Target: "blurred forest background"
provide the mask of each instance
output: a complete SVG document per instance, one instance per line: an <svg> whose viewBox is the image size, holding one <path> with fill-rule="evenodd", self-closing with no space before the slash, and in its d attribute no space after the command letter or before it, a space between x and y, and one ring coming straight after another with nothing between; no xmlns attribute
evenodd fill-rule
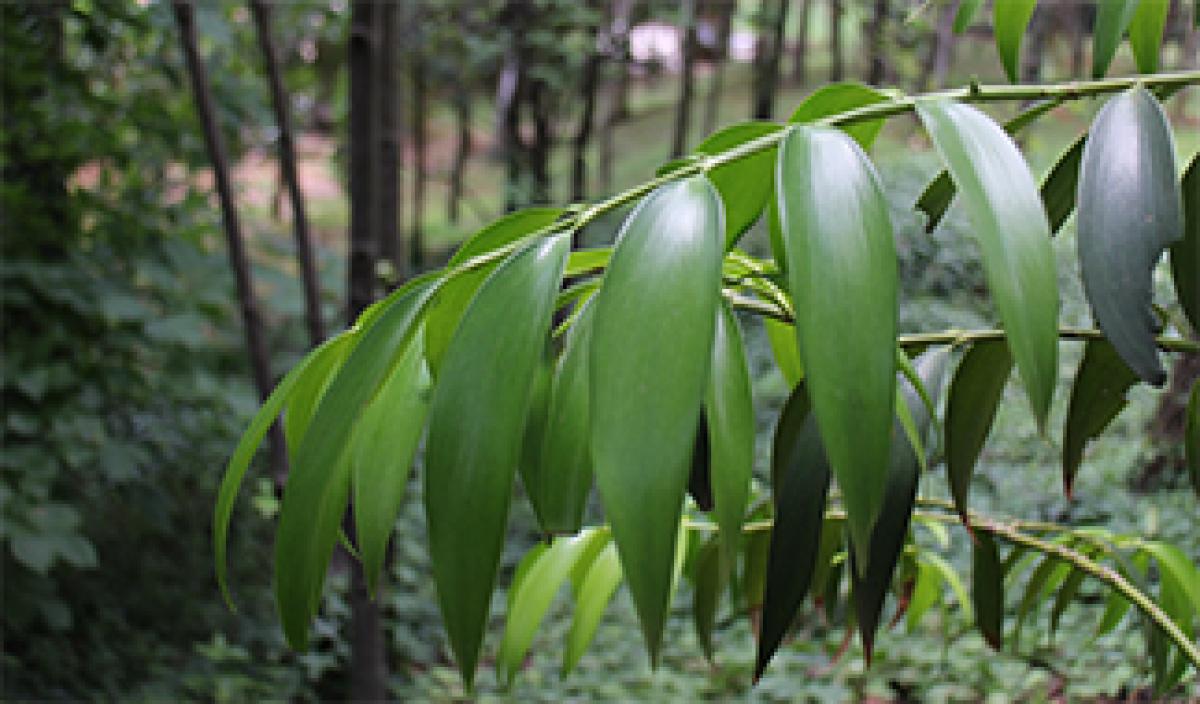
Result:
<svg viewBox="0 0 1200 704"><path fill-rule="evenodd" d="M585 202L640 181L720 127L749 119L785 119L806 93L829 81L855 80L912 92L1003 78L986 16L960 36L951 30L956 3L901 0L358 0L212 0L194 4L121 0L0 1L0 168L3 448L0 458L0 557L3 573L2 697L7 700L217 701L336 700L382 691L400 700L445 700L463 696L437 618L416 481L397 527L390 580L372 602L346 559L336 569L310 653L289 652L275 617L270 589L272 519L286 468L279 435L264 454L234 521L232 566L237 612L226 609L215 586L209 530L216 483L241 429L273 382L308 349L396 283L444 262L458 242L506 211L533 204ZM568 622L561 603L537 637L528 667L509 694L481 675L480 697L525 701L720 700L1110 700L1138 692L1141 631L1131 619L1109 636L1091 639L1099 607L1069 609L1055 637L1033 628L1003 653L990 652L944 596L945 611L908 635L900 628L882 638L869 671L856 644L838 656L845 629L815 614L755 689L750 686L753 651L749 619L723 614L715 664L708 664L689 627L689 591L681 588L661 668L650 672L625 593L611 606L590 653L567 681L557 678L559 644ZM981 508L1026 517L1093 523L1164 538L1200 559L1196 505L1183 480L1178 447L1182 424L1171 398L1137 388L1131 407L1093 447L1070 504L1053 490L1030 493L1025 487L1057 485L1057 450L1037 440L1031 420L1007 403L982 461L975 501ZM983 326L992 316L963 216L955 210L931 235L911 205L939 166L912 121L892 119L874 151L892 200L903 279L903 329ZM1085 76L1095 6L1067 0L1040 3L1025 39L1022 75L1029 82ZM758 410L760 473L787 384L773 366L762 326L746 318ZM1097 104L1058 109L1022 139L1036 175L1084 129ZM1196 3L1174 1L1168 21L1163 67L1197 68ZM1200 97L1193 88L1168 101L1182 161L1200 149ZM504 575L537 536L530 510L512 515ZM1064 323L1087 320L1075 274L1063 264ZM965 536L917 535L956 565L968 560ZM618 221L610 218L582 234L584 245L611 241ZM1197 359L1183 359L1174 372L1177 392L1197 373ZM743 245L767 253L765 232L755 229ZM1123 46L1112 74L1133 71ZM1063 374L1070 375L1078 350L1064 348ZM1070 227L1054 247L1074 248ZM945 492L935 475L921 491Z"/></svg>

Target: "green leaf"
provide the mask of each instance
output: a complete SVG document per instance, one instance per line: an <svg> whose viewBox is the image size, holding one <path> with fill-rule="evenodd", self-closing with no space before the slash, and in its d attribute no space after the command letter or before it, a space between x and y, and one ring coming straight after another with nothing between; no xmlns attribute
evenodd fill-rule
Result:
<svg viewBox="0 0 1200 704"><path fill-rule="evenodd" d="M951 383L947 402L944 437L948 481L955 505L963 522L967 523L969 489L975 466L995 418L996 412L1012 367L1011 355L1005 342L997 340L977 342L969 348L960 363Z"/></svg>
<svg viewBox="0 0 1200 704"><path fill-rule="evenodd" d="M941 594L941 580L936 570L918 556L917 569L917 574L905 617L906 621L906 627L909 633L914 632L924 615L937 601Z"/></svg>
<svg viewBox="0 0 1200 704"><path fill-rule="evenodd" d="M1158 358L1155 337L1157 324L1152 308L1152 273L1165 247L1181 238L1183 231L1183 212L1175 161L1175 149L1170 129L1158 102L1145 88L1137 87L1110 99L1097 116L1091 128L1082 158L1078 195L1078 252L1085 293L1101 330L1139 378L1157 386L1165 382L1165 373Z"/></svg>
<svg viewBox="0 0 1200 704"><path fill-rule="evenodd" d="M1140 73L1153 73L1158 70L1160 49L1170 4L1169 0L1138 0L1136 9L1129 25L1129 41Z"/></svg>
<svg viewBox="0 0 1200 704"><path fill-rule="evenodd" d="M983 4L983 0L960 0L959 5L954 17L953 24L953 32L956 34L962 34L969 28Z"/></svg>
<svg viewBox="0 0 1200 704"><path fill-rule="evenodd" d="M597 482L653 663L657 660L671 585L672 560L700 408L707 383L719 294L724 225L719 197L714 187L701 176L660 187L635 208L623 226L602 288L596 297L590 352L592 454Z"/></svg>
<svg viewBox="0 0 1200 704"><path fill-rule="evenodd" d="M851 82L827 84L814 91L798 106L789 119L790 124L807 124L854 109L891 100L892 96L884 92L859 83ZM885 121L881 119L854 123L841 129L849 135L865 150L870 149Z"/></svg>
<svg viewBox="0 0 1200 704"><path fill-rule="evenodd" d="M1184 446L1185 452L1185 459L1194 492L1200 497L1200 379L1193 383L1186 413Z"/></svg>
<svg viewBox="0 0 1200 704"><path fill-rule="evenodd" d="M1080 588L1086 575L1083 571L1076 569L1071 569L1069 574L1058 591L1052 607L1050 622L1050 631L1052 635L1056 632L1062 616L1066 609L1078 594Z"/></svg>
<svg viewBox="0 0 1200 704"><path fill-rule="evenodd" d="M558 537L528 565L519 582L514 579L504 633L497 659L497 668L503 682L511 682L522 663L540 623L577 562L597 540L607 540L606 532L592 529L575 536Z"/></svg>
<svg viewBox="0 0 1200 704"><path fill-rule="evenodd" d="M532 381L543 350L569 244L566 234L530 244L511 256L488 278L465 313L443 359L443 371L432 398L425 461L425 498L429 551L443 620L463 678L471 686L486 624L503 541L514 475L520 458L523 429L530 404Z"/></svg>
<svg viewBox="0 0 1200 704"><path fill-rule="evenodd" d="M1019 62L1022 39L1032 16L1037 0L1002 0L994 3L994 12L993 16L995 43L1007 76L1014 84L1019 78Z"/></svg>
<svg viewBox="0 0 1200 704"><path fill-rule="evenodd" d="M706 420L711 451L711 482L716 519L727 562L739 553L742 523L749 496L755 449L755 421L751 385L741 333L732 309L724 302L716 314L709 385L704 398L704 416Z"/></svg>
<svg viewBox="0 0 1200 704"><path fill-rule="evenodd" d="M322 397L310 423L322 432L305 433L290 471L282 501L275 548L275 597L288 643L296 650L306 650L309 620L317 611L327 567L346 508L350 484L349 448L359 416L397 364L413 335L418 319L436 284L431 278L415 279L389 296L371 326L366 329Z"/></svg>
<svg viewBox="0 0 1200 704"><path fill-rule="evenodd" d="M717 167L709 172L709 178L721 196L725 215L725 250L731 249L743 233L751 227L760 217L772 191L773 167L776 149L773 147ZM781 126L767 122L747 122L726 127L711 135L694 149L699 154L716 155L740 145L779 131Z"/></svg>
<svg viewBox="0 0 1200 704"><path fill-rule="evenodd" d="M897 324L897 262L888 207L876 172L859 145L837 130L801 126L794 128L781 144L776 178L780 219L786 240L790 291L795 304L798 345L821 438L845 502L851 538L861 556L869 554L870 531L883 502L894 405L896 362L894 349Z"/></svg>
<svg viewBox="0 0 1200 704"><path fill-rule="evenodd" d="M760 677L794 621L795 615L810 587L820 548L830 471L804 383L795 388L781 412L776 428L772 451L772 495L775 511L765 575L764 596L754 678Z"/></svg>
<svg viewBox="0 0 1200 704"><path fill-rule="evenodd" d="M1025 588L1017 608L1015 624L1012 637L1013 642L1019 646L1020 637L1023 625L1029 613L1037 604L1044 593L1052 590L1054 586L1054 577L1059 571L1063 571L1062 578L1066 576L1065 571L1070 569L1068 565L1061 562L1055 557L1047 554L1035 568L1026 582Z"/></svg>
<svg viewBox="0 0 1200 704"><path fill-rule="evenodd" d="M712 637L720 596L724 589L729 571L722 561L720 542L714 538L707 541L702 545L695 559L694 572L693 621L697 636L707 659L712 663L714 656Z"/></svg>
<svg viewBox="0 0 1200 704"><path fill-rule="evenodd" d="M1193 614L1200 614L1200 570L1190 562L1186 555L1179 547L1160 541L1141 541L1138 545L1140 550L1152 556L1158 564L1164 584L1169 581L1180 589L1183 601Z"/></svg>
<svg viewBox="0 0 1200 704"><path fill-rule="evenodd" d="M1098 79L1104 76L1137 9L1140 0L1097 0L1097 9L1093 37L1092 78Z"/></svg>
<svg viewBox="0 0 1200 704"><path fill-rule="evenodd" d="M547 422L542 444L539 470L536 483L525 483L543 530L552 533L574 533L580 529L593 480L592 460L590 456L589 383L589 348L593 303L590 299L583 307L568 335L564 351L555 369L550 394Z"/></svg>
<svg viewBox="0 0 1200 704"><path fill-rule="evenodd" d="M434 298L426 315L425 354L432 376L438 377L443 358L464 313L480 286L497 267L498 261L462 273L445 283ZM455 253L446 265L447 270L507 245L550 225L566 212L558 208L529 208L506 215L471 236Z"/></svg>
<svg viewBox="0 0 1200 704"><path fill-rule="evenodd" d="M763 323L771 349L778 367L783 377L790 387L795 387L804 377L804 370L799 354L794 326L771 318L763 318Z"/></svg>
<svg viewBox="0 0 1200 704"><path fill-rule="evenodd" d="M542 449L546 434L550 399L555 369L554 351L552 343L548 338L538 354L530 387L529 405L524 425L518 473L542 531L548 535L553 534L542 521L541 517L546 509L543 502L554 503L555 497L545 497L540 490L543 475L549 473L549 468L544 466L542 459Z"/></svg>
<svg viewBox="0 0 1200 704"><path fill-rule="evenodd" d="M576 593L576 603L564 653L561 673L564 677L574 668L594 637L604 611L622 579L622 571L616 544L610 541L594 560Z"/></svg>
<svg viewBox="0 0 1200 704"><path fill-rule="evenodd" d="M608 247L578 250L570 253L563 277L572 278L587 274L602 271L607 265L611 257L612 249Z"/></svg>
<svg viewBox="0 0 1200 704"><path fill-rule="evenodd" d="M1041 184L1040 192L1050 226L1051 233L1056 235L1075 208L1080 166L1087 134L1079 136L1058 159Z"/></svg>
<svg viewBox="0 0 1200 704"><path fill-rule="evenodd" d="M991 535L983 532L977 532L972 547L972 575L971 598L975 610L977 626L987 642L998 651L1002 646L1002 627L1004 611L1003 594L1003 575L996 545Z"/></svg>
<svg viewBox="0 0 1200 704"><path fill-rule="evenodd" d="M957 573L952 566L937 554L925 552L921 556L921 560L933 568L954 594L965 619L969 620L973 618L972 599Z"/></svg>
<svg viewBox="0 0 1200 704"><path fill-rule="evenodd" d="M353 508L357 540L367 584L372 593L376 590L392 529L403 498L414 456L423 431L431 387L431 381L424 361L421 332L418 331L389 378L363 412L355 432L352 453Z"/></svg>
<svg viewBox="0 0 1200 704"><path fill-rule="evenodd" d="M322 345L324 351L313 355L311 364L306 365L287 401L284 419L284 428L290 462L296 462L301 443L306 433L317 405L348 355L358 341L361 329L353 328L338 335Z"/></svg>
<svg viewBox="0 0 1200 704"><path fill-rule="evenodd" d="M1084 355L1074 381L1065 423L1063 458L1063 481L1067 496L1071 497L1074 478L1081 462L1084 448L1088 441L1098 436L1127 405L1126 392L1138 379L1117 353L1111 344L1102 340L1089 340L1086 345Z"/></svg>
<svg viewBox="0 0 1200 704"><path fill-rule="evenodd" d="M1170 257L1172 276L1177 297L1194 331L1200 331L1200 155L1192 159L1183 177L1181 186L1184 202L1184 228L1183 237L1171 246Z"/></svg>
<svg viewBox="0 0 1200 704"><path fill-rule="evenodd" d="M993 298L1007 333L1007 340L1039 427L1043 429L1057 378L1058 335L1057 322L1059 303L1056 268L1045 213L1027 165L1010 137L983 113L967 105L937 99L918 101L917 112L946 164L965 202L981 252L985 273Z"/></svg>

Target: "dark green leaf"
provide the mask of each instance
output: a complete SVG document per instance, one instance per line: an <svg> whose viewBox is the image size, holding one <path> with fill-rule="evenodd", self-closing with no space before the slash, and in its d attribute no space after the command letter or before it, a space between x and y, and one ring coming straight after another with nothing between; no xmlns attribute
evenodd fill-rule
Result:
<svg viewBox="0 0 1200 704"><path fill-rule="evenodd" d="M709 177L721 196L725 214L725 249L731 249L740 236L759 219L771 193L776 149L773 147L722 165L710 171ZM698 154L715 155L745 143L779 131L780 125L766 122L747 122L727 127L711 135L694 149Z"/></svg>
<svg viewBox="0 0 1200 704"><path fill-rule="evenodd" d="M1153 73L1158 70L1160 49L1171 0L1139 0L1136 9L1129 25L1129 41L1140 73Z"/></svg>
<svg viewBox="0 0 1200 704"><path fill-rule="evenodd" d="M1022 39L1034 11L1036 0L1001 0L994 3L993 23L996 47L1009 80L1014 83L1018 81L1020 52Z"/></svg>
<svg viewBox="0 0 1200 704"><path fill-rule="evenodd" d="M444 623L462 675L468 686L472 682L486 623L502 546L514 475L520 458L523 429L530 404L534 376L544 344L569 245L569 237L562 235L530 244L508 258L485 282L466 312L446 352L442 371L429 410L429 430L425 459L425 503L430 557Z"/></svg>
<svg viewBox="0 0 1200 704"><path fill-rule="evenodd" d="M289 457L292 462L297 461L300 445L306 433L317 405L348 355L358 341L360 329L353 328L322 344L322 352L312 355L312 363L308 364L296 382L295 388L288 398L284 420L284 428Z"/></svg>
<svg viewBox="0 0 1200 704"><path fill-rule="evenodd" d="M1040 190L1052 234L1057 234L1075 207L1080 165L1087 135L1081 136L1061 155L1043 181Z"/></svg>
<svg viewBox="0 0 1200 704"><path fill-rule="evenodd" d="M1057 322L1059 303L1057 275L1046 216L1028 167L1010 137L983 113L969 106L942 100L919 100L916 109L957 185L971 219L992 296L1006 330L1008 343L1040 429L1044 428L1057 377L1058 339Z"/></svg>
<svg viewBox="0 0 1200 704"><path fill-rule="evenodd" d="M1059 589L1052 607L1050 622L1050 633L1054 634L1057 630L1063 613L1077 595L1085 577L1085 573L1077 569L1072 569L1069 575Z"/></svg>
<svg viewBox="0 0 1200 704"><path fill-rule="evenodd" d="M723 592L729 571L722 563L721 551L719 542L716 538L706 541L700 549L695 559L694 574L693 621L699 641L707 659L711 662L714 655L712 635L721 593Z"/></svg>
<svg viewBox="0 0 1200 704"><path fill-rule="evenodd" d="M983 4L983 0L960 0L959 5L954 17L953 26L953 32L956 34L963 34L971 24Z"/></svg>
<svg viewBox="0 0 1200 704"><path fill-rule="evenodd" d="M529 406L525 421L518 472L539 524L545 534L553 534L541 518L547 510L545 503L553 503L556 497L546 495L539 489L544 476L552 471L543 464L542 449L546 435L549 407L555 367L553 346L548 339L537 356L538 363L535 367L531 384Z"/></svg>
<svg viewBox="0 0 1200 704"><path fill-rule="evenodd" d="M972 549L972 575L971 596L978 627L987 642L998 651L1002 646L1002 626L1004 613L1003 592L1003 575L995 541L990 534L983 532L976 532Z"/></svg>
<svg viewBox="0 0 1200 704"><path fill-rule="evenodd" d="M963 521L967 522L969 488L976 463L992 426L1004 387L1011 372L1012 362L1008 347L1003 341L984 341L972 345L964 356L952 380L947 401L944 437L948 482L955 505Z"/></svg>
<svg viewBox="0 0 1200 704"><path fill-rule="evenodd" d="M704 410L711 453L711 485L715 512L726 561L732 561L739 551L742 523L748 501L755 449L755 423L750 381L741 333L735 316L727 304L722 304L716 316L709 386L705 395Z"/></svg>
<svg viewBox="0 0 1200 704"><path fill-rule="evenodd" d="M843 496L851 538L861 556L869 554L870 530L882 506L895 398L897 302L897 264L891 224L878 176L861 148L844 134L830 128L795 127L781 144L777 172L779 214L786 242L790 290L795 304L798 345L822 441Z"/></svg>
<svg viewBox="0 0 1200 704"><path fill-rule="evenodd" d="M1084 288L1098 324L1114 347L1139 378L1158 386L1166 380L1155 345L1156 321L1152 308L1152 274L1164 248L1181 238L1183 231L1183 210L1176 169L1174 143L1162 109L1153 95L1139 86L1109 100L1093 122L1082 158L1078 196L1078 250Z"/></svg>
<svg viewBox="0 0 1200 704"><path fill-rule="evenodd" d="M1194 331L1200 331L1200 156L1193 158L1184 175L1181 186L1184 202L1184 229L1183 238L1171 245L1170 258L1172 276L1177 297Z"/></svg>
<svg viewBox="0 0 1200 704"><path fill-rule="evenodd" d="M1097 0L1097 9L1093 37L1092 78L1098 79L1104 76L1135 13L1140 0Z"/></svg>
<svg viewBox="0 0 1200 704"><path fill-rule="evenodd" d="M699 412L707 383L718 303L724 227L719 195L704 177L695 177L660 188L635 208L623 226L602 288L596 297L590 352L592 453L596 479L653 662L657 660L671 587L672 561Z"/></svg>
<svg viewBox="0 0 1200 704"><path fill-rule="evenodd" d="M810 123L854 109L890 100L891 96L884 92L858 83L846 82L826 85L814 91L798 106L789 119L790 123L801 124ZM865 150L870 148L883 126L883 120L871 120L846 126L843 131L852 137Z"/></svg>
<svg viewBox="0 0 1200 704"><path fill-rule="evenodd" d="M1074 381L1065 423L1063 458L1063 481L1067 497L1071 496L1074 478L1081 462L1085 444L1100 434L1127 404L1126 392L1138 380L1110 343L1102 340L1089 340L1086 345L1084 355Z"/></svg>
<svg viewBox="0 0 1200 704"><path fill-rule="evenodd" d="M1019 646L1020 637L1023 625L1030 611L1034 609L1044 593L1052 589L1053 577L1058 570L1069 570L1069 566L1061 562L1055 557L1051 555L1045 555L1035 568L1026 582L1024 591L1017 608L1015 624L1012 637L1013 643Z"/></svg>

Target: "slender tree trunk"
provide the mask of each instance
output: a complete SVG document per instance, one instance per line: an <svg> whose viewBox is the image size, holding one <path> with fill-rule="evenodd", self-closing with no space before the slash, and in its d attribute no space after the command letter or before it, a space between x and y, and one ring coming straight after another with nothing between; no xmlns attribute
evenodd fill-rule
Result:
<svg viewBox="0 0 1200 704"><path fill-rule="evenodd" d="M269 357L262 331L262 323L252 279L250 262L246 251L234 200L229 164L210 91L205 67L198 49L194 8L188 0L174 0L173 7L182 42L197 109L220 203L229 256L234 278L254 380L260 399L266 399L274 385L270 370ZM286 445L280 425L277 421L271 428L269 444L272 471L278 482L287 472Z"/></svg>
<svg viewBox="0 0 1200 704"><path fill-rule="evenodd" d="M1070 46L1071 50L1070 69L1072 78L1082 78L1084 74L1085 58L1085 8L1081 5L1077 5L1073 3L1069 3L1060 10L1065 14L1070 38Z"/></svg>
<svg viewBox="0 0 1200 704"><path fill-rule="evenodd" d="M389 263L392 268L390 285L397 285L408 277L408 263L400 224L403 198L401 179L402 141L402 127L399 72L401 64L399 6L393 3L384 3L378 7L380 27L379 70L376 75L379 129L376 138L378 147L374 156L377 167L379 201L378 206L379 220L377 233L381 258Z"/></svg>
<svg viewBox="0 0 1200 704"><path fill-rule="evenodd" d="M807 54L808 50L809 18L813 0L798 0L796 38L793 55L792 78L793 82L798 85L804 85L807 81Z"/></svg>
<svg viewBox="0 0 1200 704"><path fill-rule="evenodd" d="M1042 68L1048 25L1047 7L1042 6L1035 8L1025 36L1024 48L1022 52L1020 70L1021 80L1027 82L1039 82L1042 74Z"/></svg>
<svg viewBox="0 0 1200 704"><path fill-rule="evenodd" d="M526 52L523 39L529 9L527 0L507 0L502 15L502 21L506 28L509 39L502 67L497 80L496 101L497 130L502 150L506 173L505 194L505 212L514 211L528 201L528 189L525 182L524 174L528 156L528 149L521 134L521 105L528 90L526 71Z"/></svg>
<svg viewBox="0 0 1200 704"><path fill-rule="evenodd" d="M601 190L607 192L611 191L613 178L614 144L615 127L627 114L627 106L629 50L629 36L634 0L612 0L612 19L609 32L612 63L616 71L616 78L607 91L605 116L601 125L599 163Z"/></svg>
<svg viewBox="0 0 1200 704"><path fill-rule="evenodd" d="M756 66L754 88L754 101L752 115L755 119L769 120L772 116L779 78L789 0L777 0L775 14L766 26L771 30L769 36L765 31L760 34L755 60Z"/></svg>
<svg viewBox="0 0 1200 704"><path fill-rule="evenodd" d="M592 48L584 64L582 78L580 82L580 102L582 106L572 145L573 155L572 159L571 198L574 202L581 202L586 198L587 186L587 149L590 142L593 129L600 70L607 40L602 38L598 27L593 26L591 30Z"/></svg>
<svg viewBox="0 0 1200 704"><path fill-rule="evenodd" d="M843 0L829 0L830 22L830 42L829 49L831 57L830 82L841 82L844 78L845 72L842 39L842 29L844 13Z"/></svg>
<svg viewBox="0 0 1200 704"><path fill-rule="evenodd" d="M544 205L551 202L550 158L552 154L554 138L552 121L550 88L543 80L530 81L528 96L534 127L534 139L527 151L532 181L532 189L530 199L531 204Z"/></svg>
<svg viewBox="0 0 1200 704"><path fill-rule="evenodd" d="M412 107L412 150L413 166L410 237L411 261L414 269L418 270L423 266L424 254L424 230L425 196L427 181L427 111L428 93L426 81L427 66L423 47L414 47L411 69Z"/></svg>
<svg viewBox="0 0 1200 704"><path fill-rule="evenodd" d="M681 42L682 64L680 79L681 88L677 106L671 153L672 159L682 156L686 150L692 110L694 81L694 65L696 49L696 0L681 0L681 17L683 24L683 30Z"/></svg>
<svg viewBox="0 0 1200 704"><path fill-rule="evenodd" d="M724 90L725 69L728 62L728 47L731 30L732 18L736 10L737 0L724 0L721 4L716 53L712 68L712 78L709 91L707 95L703 125L703 134L710 134L715 131L719 117L719 109Z"/></svg>
<svg viewBox="0 0 1200 704"><path fill-rule="evenodd" d="M455 85L453 101L457 130L457 144L450 174L447 204L447 219L454 224L459 223L466 168L472 148L471 121L471 96L468 86L460 81Z"/></svg>
<svg viewBox="0 0 1200 704"><path fill-rule="evenodd" d="M869 29L870 57L868 80L868 84L874 86L882 86L886 80L886 25L889 12L889 0L874 0L873 14Z"/></svg>
<svg viewBox="0 0 1200 704"><path fill-rule="evenodd" d="M956 37L953 32L953 27L955 8L951 6L942 9L937 22L934 38L926 55L925 63L924 78L919 80L918 85L923 91L944 86L951 62Z"/></svg>

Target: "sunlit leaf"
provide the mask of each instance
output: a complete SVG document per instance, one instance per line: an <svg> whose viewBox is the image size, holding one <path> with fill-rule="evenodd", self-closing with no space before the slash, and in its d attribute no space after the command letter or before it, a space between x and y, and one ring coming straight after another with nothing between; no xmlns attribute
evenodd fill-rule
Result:
<svg viewBox="0 0 1200 704"><path fill-rule="evenodd" d="M960 363L951 383L947 403L944 427L944 442L948 480L955 505L963 521L967 523L968 499L971 479L983 446L992 427L1004 387L1011 373L1012 363L1008 347L1004 341L977 342L969 348Z"/></svg>
<svg viewBox="0 0 1200 704"><path fill-rule="evenodd" d="M963 34L969 27L983 4L983 0L960 0L953 22L953 32L956 34Z"/></svg>
<svg viewBox="0 0 1200 704"><path fill-rule="evenodd" d="M763 323L771 349L777 365L783 377L790 387L794 387L804 378L804 370L799 354L794 326L771 318L764 318Z"/></svg>
<svg viewBox="0 0 1200 704"><path fill-rule="evenodd" d="M889 94L859 83L845 82L825 85L812 92L796 109L789 119L789 123L802 124L810 123L854 109L887 101L891 99ZM845 133L849 135L865 150L870 149L883 125L883 119L855 123L842 128Z"/></svg>
<svg viewBox="0 0 1200 704"><path fill-rule="evenodd" d="M604 611L622 579L621 565L615 543L610 542L595 558L577 590L573 619L568 633L561 671L563 676L572 671L594 637Z"/></svg>
<svg viewBox="0 0 1200 704"><path fill-rule="evenodd" d="M1097 0L1096 18L1093 33L1092 78L1098 79L1104 76L1135 13L1140 0Z"/></svg>
<svg viewBox="0 0 1200 704"><path fill-rule="evenodd" d="M759 219L772 191L773 169L776 151L773 147L722 165L710 171L708 175L722 198L725 216L725 249L732 248L740 236ZM775 123L763 122L746 122L726 127L711 135L694 149L698 154L715 155L747 142L779 131L781 127Z"/></svg>
<svg viewBox="0 0 1200 704"><path fill-rule="evenodd" d="M905 617L907 630L911 633L916 629L925 614L938 600L941 594L941 580L936 570L918 556L917 565L917 574Z"/></svg>
<svg viewBox="0 0 1200 704"><path fill-rule="evenodd" d="M1101 340L1089 340L1086 345L1084 355L1074 381L1065 423L1063 457L1063 478L1066 494L1071 497L1074 478L1081 462L1086 443L1100 434L1127 404L1126 392L1138 380L1109 342Z"/></svg>
<svg viewBox="0 0 1200 704"><path fill-rule="evenodd" d="M1001 0L994 3L993 16L995 43L1007 76L1014 84L1019 78L1020 51L1022 40L1035 8L1036 0Z"/></svg>
<svg viewBox="0 0 1200 704"><path fill-rule="evenodd" d="M1158 70L1160 49L1171 0L1138 0L1137 6L1129 25L1129 40L1140 73L1153 73Z"/></svg>

